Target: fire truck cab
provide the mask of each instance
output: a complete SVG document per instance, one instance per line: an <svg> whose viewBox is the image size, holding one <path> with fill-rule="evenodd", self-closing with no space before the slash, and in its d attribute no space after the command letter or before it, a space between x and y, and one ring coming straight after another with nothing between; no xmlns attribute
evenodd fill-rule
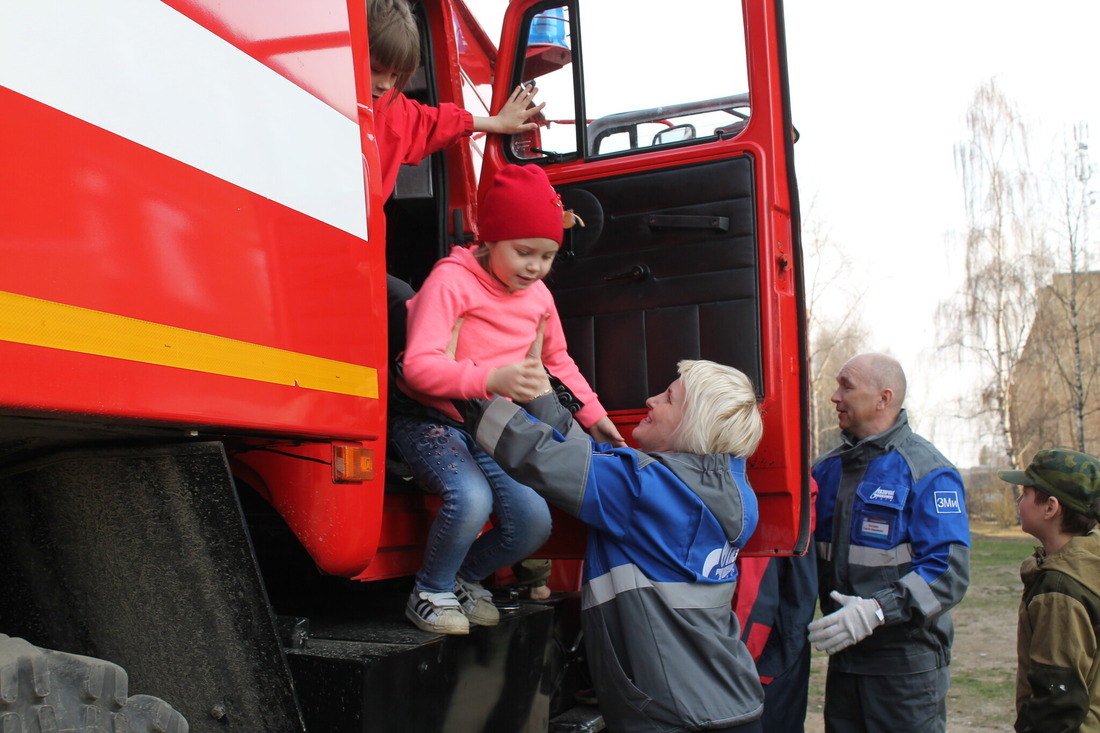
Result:
<svg viewBox="0 0 1100 733"><path fill-rule="evenodd" d="M549 278L573 357L626 437L645 413L645 401L675 378L678 359L705 358L735 366L753 378L765 417L765 439L749 464L762 520L746 552L800 554L809 543L808 397L798 212L780 0L716 1L683 9L660 2L414 0L424 61L405 93L423 104L453 103L487 117L518 84L534 83L545 106L536 131L513 137L476 135L403 170L392 198L383 194L371 94L366 0L313 0L307 3L201 0L36 1L0 8L0 155L6 173L0 191L0 560L9 572L0 605L0 632L52 649L109 660L128 670L131 689L165 699L198 731L500 731L599 730L598 711L579 723L572 694L585 680L571 593L548 605L513 603L502 626L450 640L408 626L399 614L439 500L404 478L387 449L386 409L393 340L387 332L386 273L417 287L448 249L477 241L477 201L497 170L510 163L541 166L586 227L570 229ZM556 513L554 534L539 555L556 559L558 590L576 590L574 569L584 549L584 527ZM0 722L49 707L46 694L21 708L0 694Z"/></svg>

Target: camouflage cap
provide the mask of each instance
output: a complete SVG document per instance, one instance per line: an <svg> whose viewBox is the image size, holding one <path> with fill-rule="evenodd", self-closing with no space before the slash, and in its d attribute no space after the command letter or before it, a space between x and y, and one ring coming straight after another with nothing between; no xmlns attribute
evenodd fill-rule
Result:
<svg viewBox="0 0 1100 733"><path fill-rule="evenodd" d="M1094 508L1100 495L1100 462L1087 454L1065 449L1048 449L1037 452L1029 466L1023 471L999 471L999 477L1010 483L1037 487L1044 492L1059 499L1062 504L1071 509L1094 519L1100 520L1100 512Z"/></svg>

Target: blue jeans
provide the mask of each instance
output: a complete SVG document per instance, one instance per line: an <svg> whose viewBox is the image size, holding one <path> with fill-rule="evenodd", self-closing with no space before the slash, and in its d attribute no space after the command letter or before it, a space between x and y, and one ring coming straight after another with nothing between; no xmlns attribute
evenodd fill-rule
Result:
<svg viewBox="0 0 1100 733"><path fill-rule="evenodd" d="M425 549L423 566L416 576L416 589L431 592L453 592L457 573L467 580L480 581L496 570L528 557L544 544L550 533L551 519L547 503L530 488L513 480L482 450L465 430L436 422L418 416L394 415L389 423L391 440L410 467L415 478L426 488L441 496L443 504L432 525ZM491 512L497 517L496 526L478 537Z"/></svg>

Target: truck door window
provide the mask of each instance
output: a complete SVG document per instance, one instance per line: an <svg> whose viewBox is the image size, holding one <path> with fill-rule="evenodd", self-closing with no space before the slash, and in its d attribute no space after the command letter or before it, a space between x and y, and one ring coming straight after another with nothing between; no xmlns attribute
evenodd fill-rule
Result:
<svg viewBox="0 0 1100 733"><path fill-rule="evenodd" d="M587 3L579 13L567 5L536 6L525 23L528 33L520 79L537 82L547 124L534 136L516 136L511 151L518 159L540 159L549 152L567 160L582 151L585 158L610 155L636 154L659 147L699 144L736 135L746 124L750 113L744 29L740 3L707 3L705 16L695 11L696 5L677 6L664 0L637 0L628 5L602 2Z"/></svg>
<svg viewBox="0 0 1100 733"><path fill-rule="evenodd" d="M520 79L523 83L534 82L540 90L538 101L548 103L543 112L543 125L537 133L513 137L512 153L519 159L538 159L549 153L568 158L574 157L578 149L577 134L577 107L574 94L573 33L570 8L563 6L551 6L535 10L527 26L528 34Z"/></svg>

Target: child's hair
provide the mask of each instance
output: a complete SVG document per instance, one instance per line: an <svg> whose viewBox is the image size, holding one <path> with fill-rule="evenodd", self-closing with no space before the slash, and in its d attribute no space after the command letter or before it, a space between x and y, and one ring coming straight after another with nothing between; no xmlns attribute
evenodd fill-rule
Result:
<svg viewBox="0 0 1100 733"><path fill-rule="evenodd" d="M1061 524L1061 529L1064 534L1073 535L1083 535L1087 534L1092 530L1097 527L1097 520L1089 516L1067 507L1063 503L1063 510ZM1100 512L1100 500L1093 502L1092 512Z"/></svg>
<svg viewBox="0 0 1100 733"><path fill-rule="evenodd" d="M1060 530L1064 535L1079 536L1087 534L1098 525L1097 520L1072 508L1060 500L1063 511L1061 515ZM1031 486L1039 502L1048 500L1052 495L1035 486ZM1092 502L1091 510L1095 513L1100 513L1100 498Z"/></svg>
<svg viewBox="0 0 1100 733"><path fill-rule="evenodd" d="M368 0L368 37L370 58L373 65L394 71L399 75L394 88L394 96L403 90L420 63L420 36L415 18L406 0Z"/></svg>
<svg viewBox="0 0 1100 733"><path fill-rule="evenodd" d="M677 367L684 384L685 400L681 422L676 430L675 442L679 451L700 454L728 454L743 458L753 454L763 435L763 425L755 391L750 379L743 373L735 368L704 360L685 360L678 363Z"/></svg>

